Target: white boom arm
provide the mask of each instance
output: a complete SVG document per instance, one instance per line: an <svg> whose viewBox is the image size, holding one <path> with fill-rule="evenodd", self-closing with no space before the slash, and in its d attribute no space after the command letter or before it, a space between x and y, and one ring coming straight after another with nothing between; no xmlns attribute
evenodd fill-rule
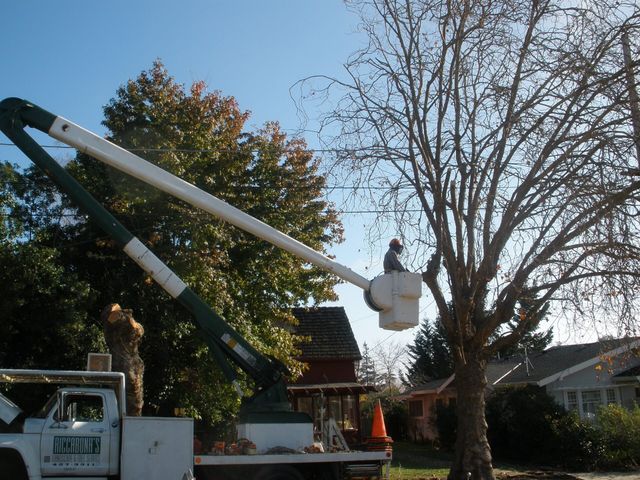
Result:
<svg viewBox="0 0 640 480"><path fill-rule="evenodd" d="M321 268L333 273L340 278L363 289L369 306L380 312L380 326L386 329L401 330L418 325L418 304L421 293L421 275L406 272L384 275L371 281L339 263L325 256L296 240L157 166L62 117L57 117L48 133L52 137L115 168L203 210L208 212Z"/></svg>

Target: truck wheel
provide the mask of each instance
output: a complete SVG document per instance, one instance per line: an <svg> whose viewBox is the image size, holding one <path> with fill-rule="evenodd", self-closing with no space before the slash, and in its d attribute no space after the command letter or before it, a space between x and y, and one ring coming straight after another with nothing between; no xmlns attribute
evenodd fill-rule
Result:
<svg viewBox="0 0 640 480"><path fill-rule="evenodd" d="M2 472L3 478L14 480L28 480L28 477L25 465L21 456L17 451L10 449L0 449L0 472Z"/></svg>
<svg viewBox="0 0 640 480"><path fill-rule="evenodd" d="M280 465L276 466L271 466L263 468L258 474L256 480L304 480L303 476L299 470L293 467L286 465Z"/></svg>

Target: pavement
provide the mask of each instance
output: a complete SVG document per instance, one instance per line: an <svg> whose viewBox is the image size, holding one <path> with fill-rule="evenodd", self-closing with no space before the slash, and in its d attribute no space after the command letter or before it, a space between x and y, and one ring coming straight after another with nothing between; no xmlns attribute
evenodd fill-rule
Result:
<svg viewBox="0 0 640 480"><path fill-rule="evenodd" d="M569 473L550 471L530 471L524 472L502 471L496 471L496 477L500 480L640 480L640 471L624 472L601 472Z"/></svg>
<svg viewBox="0 0 640 480"><path fill-rule="evenodd" d="M587 473L576 473L572 474L577 478L581 480L640 480L640 472L589 472Z"/></svg>

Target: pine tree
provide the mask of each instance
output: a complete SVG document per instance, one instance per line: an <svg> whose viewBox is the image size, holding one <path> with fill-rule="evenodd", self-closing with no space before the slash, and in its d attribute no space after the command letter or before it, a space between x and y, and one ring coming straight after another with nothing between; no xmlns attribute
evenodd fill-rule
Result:
<svg viewBox="0 0 640 480"><path fill-rule="evenodd" d="M425 383L431 380L439 379L447 377L453 373L453 361L447 341L445 332L439 319L432 323L428 319L424 319L412 345L408 347L410 362L407 366L407 373L402 382L409 386L413 386Z"/></svg>
<svg viewBox="0 0 640 480"><path fill-rule="evenodd" d="M499 350L497 356L500 358L506 358L518 354L522 354L525 350L529 353L542 351L547 348L553 339L553 329L538 331L541 323L548 313L549 307L548 303L543 304L537 311L532 310L532 305L536 305L537 294L532 292L530 288L524 288L518 300L516 311L511 320L496 333L495 338L506 335L514 331L524 319L533 320L529 322L530 327L526 329L518 343Z"/></svg>

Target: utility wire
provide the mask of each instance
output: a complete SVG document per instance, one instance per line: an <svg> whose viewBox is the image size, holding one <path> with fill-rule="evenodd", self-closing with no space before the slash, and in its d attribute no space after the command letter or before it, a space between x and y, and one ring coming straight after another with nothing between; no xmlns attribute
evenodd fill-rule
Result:
<svg viewBox="0 0 640 480"><path fill-rule="evenodd" d="M425 211L421 209L391 209L387 210L334 210L330 211L326 210L322 211L323 214L354 215L379 215L403 213L419 213ZM29 217L39 219L51 217L66 218L83 218L87 216L81 213L77 214L72 213L60 214L32 213ZM135 218L150 217L158 219L158 220L163 218L160 214L125 214L129 218ZM203 212L195 212L191 213L195 216L210 217L216 217L216 215ZM21 217L18 215L11 213L1 213L0 217L12 218L16 219Z"/></svg>
<svg viewBox="0 0 640 480"><path fill-rule="evenodd" d="M140 152L169 153L173 152L180 153L245 153L249 152L256 153L263 152L262 149L256 148L244 151L240 145L238 149L176 148L153 148L149 147L129 148L121 147L130 152ZM384 147L368 147L346 148L310 148L306 147L299 149L307 152L316 153L346 153L369 152L373 149L383 151L389 150ZM39 147L46 149L67 149L76 150L74 146L53 144L43 144ZM8 142L0 142L0 146L11 147L17 148L15 144ZM402 148L394 148L391 150L398 151L409 150L409 146ZM287 153L296 150L288 150L284 148L282 153Z"/></svg>
<svg viewBox="0 0 640 480"><path fill-rule="evenodd" d="M346 191L369 190L378 190L382 191L397 190L415 190L414 187L408 186L368 186L346 185L326 185L321 189L326 190L342 190ZM282 185L274 184L276 185L229 185L225 187L234 190L247 190L251 191L256 190L273 190L277 189L296 190L307 190L310 188L300 184ZM28 182L22 179L11 180L11 183L16 184L26 185Z"/></svg>
<svg viewBox="0 0 640 480"><path fill-rule="evenodd" d="M389 148L382 146L371 146L369 147L339 148L311 148L307 147L300 149L306 152L320 154L324 153L343 154L354 154L358 153L369 154L373 152L384 154L390 151L397 152L411 152L410 147L397 147ZM263 150L257 148L248 150L236 149L209 149L187 148L129 148L121 147L130 152L169 153L213 153L226 154L231 153L235 154L240 153L261 153ZM76 150L76 148L67 145L44 144L39 147L46 149ZM530 166L525 162L517 162L511 161L508 165L515 166ZM9 147L18 148L14 143L0 142L0 147ZM286 148L282 150L282 155L292 152ZM468 166L471 165L470 161L464 164Z"/></svg>

